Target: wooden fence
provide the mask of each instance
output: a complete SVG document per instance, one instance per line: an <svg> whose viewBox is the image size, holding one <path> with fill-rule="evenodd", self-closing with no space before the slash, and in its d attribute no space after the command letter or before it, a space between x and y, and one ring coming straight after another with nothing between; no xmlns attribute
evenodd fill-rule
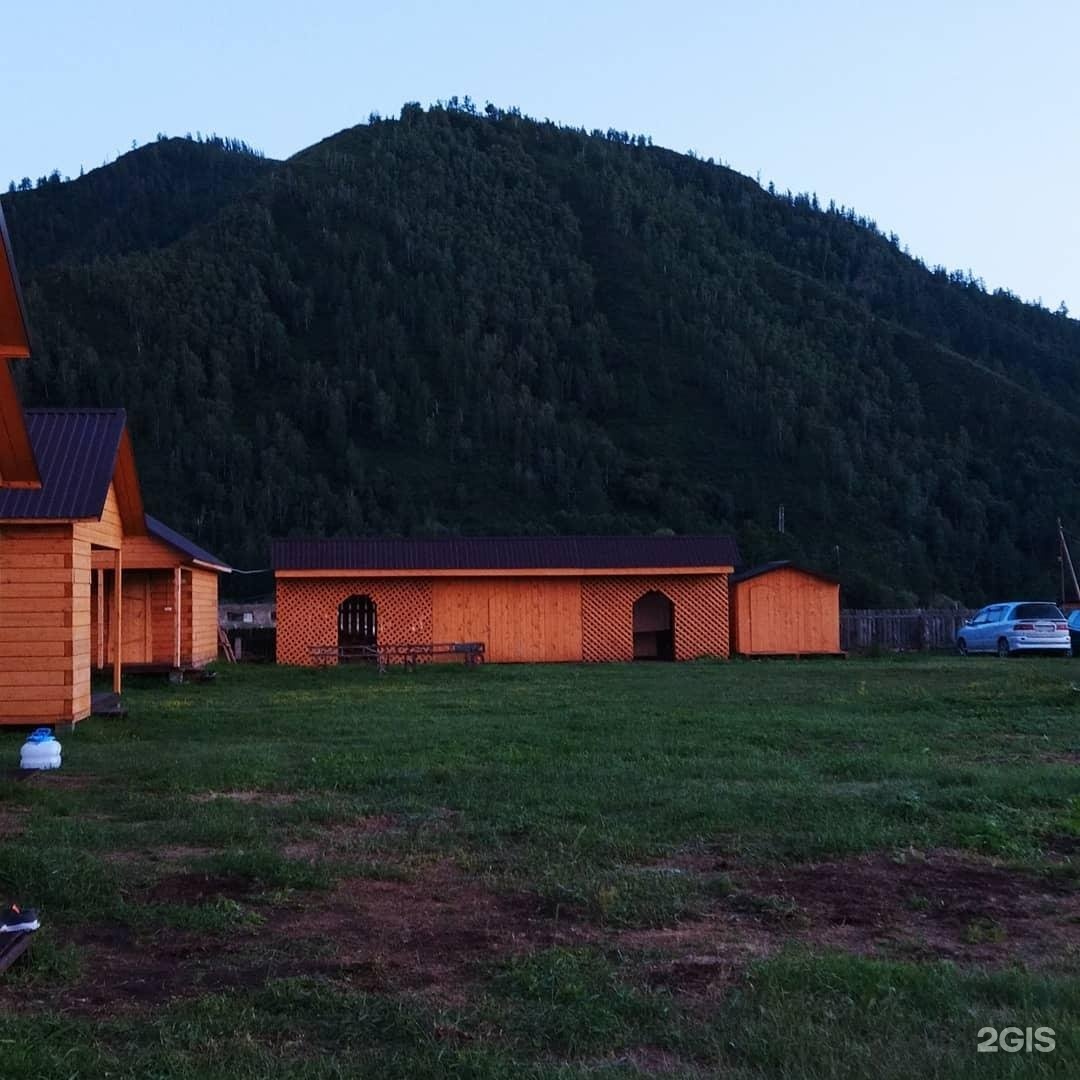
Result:
<svg viewBox="0 0 1080 1080"><path fill-rule="evenodd" d="M840 619L841 647L844 651L863 651L873 649L896 651L952 649L959 630L973 613L966 609L842 610Z"/></svg>

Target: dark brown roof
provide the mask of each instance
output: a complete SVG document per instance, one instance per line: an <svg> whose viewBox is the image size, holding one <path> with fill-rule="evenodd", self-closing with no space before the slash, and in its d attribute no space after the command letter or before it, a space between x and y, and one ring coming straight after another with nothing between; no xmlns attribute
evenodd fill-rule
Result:
<svg viewBox="0 0 1080 1080"><path fill-rule="evenodd" d="M834 584L839 584L839 579L823 573L818 572L796 564L789 560L779 560L741 569L732 575L730 581L734 584L780 569L791 569L825 581Z"/></svg>
<svg viewBox="0 0 1080 1080"><path fill-rule="evenodd" d="M0 489L0 519L96 519L101 515L113 475L126 422L124 409L25 409L26 426L41 477L41 487L36 489Z"/></svg>
<svg viewBox="0 0 1080 1080"><path fill-rule="evenodd" d="M430 539L370 538L366 539L274 540L271 561L275 570L398 570L405 571L448 570L581 569L612 569L638 567L662 567L679 568L733 566L740 560L734 539L721 536L553 536L549 537L449 537Z"/></svg>
<svg viewBox="0 0 1080 1080"><path fill-rule="evenodd" d="M222 560L199 546L184 536L150 515L146 513L145 518L148 533L166 543L195 561L200 562L223 572L231 573L232 568Z"/></svg>

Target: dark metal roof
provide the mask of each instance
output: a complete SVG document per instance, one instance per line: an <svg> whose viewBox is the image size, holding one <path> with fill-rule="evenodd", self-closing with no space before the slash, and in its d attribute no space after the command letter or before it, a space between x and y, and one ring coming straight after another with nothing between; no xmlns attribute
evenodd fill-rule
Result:
<svg viewBox="0 0 1080 1080"><path fill-rule="evenodd" d="M168 544L193 560L207 564L225 572L231 572L232 568L221 559L195 544L190 540L147 513L145 517L147 529L150 535Z"/></svg>
<svg viewBox="0 0 1080 1080"><path fill-rule="evenodd" d="M791 569L820 579L833 584L839 584L839 579L831 576L796 564L789 560L779 560L741 569L732 575L730 581L734 584L780 569Z"/></svg>
<svg viewBox="0 0 1080 1080"><path fill-rule="evenodd" d="M127 418L124 409L29 409L24 412L28 434L39 469L41 487L37 489L0 489L0 519L95 519L102 515Z"/></svg>
<svg viewBox="0 0 1080 1080"><path fill-rule="evenodd" d="M272 545L272 563L275 570L399 570L404 571L453 570L576 569L612 569L636 567L688 568L737 565L740 559L734 539L721 536L555 536L547 537L450 537L431 539L365 538L355 539L277 539Z"/></svg>

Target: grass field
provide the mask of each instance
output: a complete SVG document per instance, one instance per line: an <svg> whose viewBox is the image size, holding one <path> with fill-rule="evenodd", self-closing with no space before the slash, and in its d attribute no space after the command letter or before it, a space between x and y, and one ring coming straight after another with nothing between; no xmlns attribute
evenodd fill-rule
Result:
<svg viewBox="0 0 1080 1080"><path fill-rule="evenodd" d="M1080 794L1080 661L915 658L877 661L464 668L439 665L412 674L229 667L208 685L129 684L127 721L91 720L64 737L64 769L20 780L14 770L23 733L0 730L0 894L41 908L44 922L29 960L0 977L0 1078L508 1077L665 1076L942 1078L1080 1075ZM1056 1050L976 1053L977 1031L984 1027L1053 1027Z"/></svg>

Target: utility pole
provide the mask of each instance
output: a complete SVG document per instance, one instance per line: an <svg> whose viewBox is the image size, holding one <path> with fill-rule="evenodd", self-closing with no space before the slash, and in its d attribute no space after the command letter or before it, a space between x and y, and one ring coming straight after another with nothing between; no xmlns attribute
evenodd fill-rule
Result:
<svg viewBox="0 0 1080 1080"><path fill-rule="evenodd" d="M1080 603L1080 586L1065 536L1060 518L1057 523L1059 536L1060 556L1062 563L1062 602L1065 602L1064 570L1067 566L1072 583L1076 600Z"/></svg>

